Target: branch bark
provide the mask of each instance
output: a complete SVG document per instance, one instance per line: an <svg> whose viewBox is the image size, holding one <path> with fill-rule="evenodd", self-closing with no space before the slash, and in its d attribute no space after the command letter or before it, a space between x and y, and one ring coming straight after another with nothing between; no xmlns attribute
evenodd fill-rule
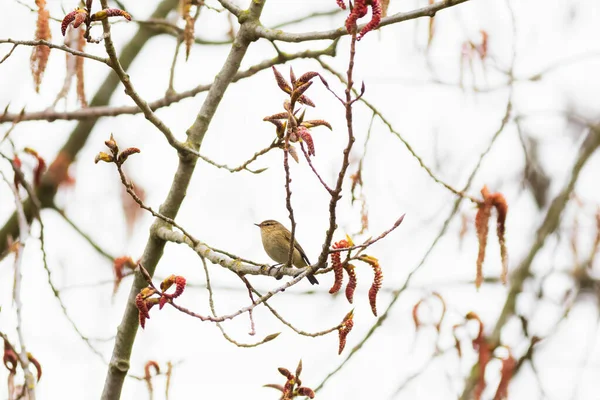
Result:
<svg viewBox="0 0 600 400"><path fill-rule="evenodd" d="M193 125L187 131L188 138L184 145L198 151L200 147L213 117L224 94L237 72L249 46L256 38L254 31L264 5L264 0L255 0L250 3L250 8L242 13L239 19L241 27L233 43L229 54L221 70L215 77L214 81L200 110ZM138 271L132 285L127 305L120 325L117 334L102 396L102 400L114 400L119 399L126 374L129 369L129 362L138 327L138 311L135 305L135 297L148 283ZM180 153L178 168L174 176L170 190L159 210L161 214L174 219L185 197L197 160L194 155L185 155ZM167 226L164 221L157 219L150 228L150 234L141 261L150 275L152 276L163 253L166 242L155 235L157 230L162 227Z"/></svg>

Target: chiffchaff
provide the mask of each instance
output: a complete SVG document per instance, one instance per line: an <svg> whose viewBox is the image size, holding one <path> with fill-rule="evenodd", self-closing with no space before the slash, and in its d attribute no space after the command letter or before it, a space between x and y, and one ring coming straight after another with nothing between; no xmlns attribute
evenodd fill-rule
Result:
<svg viewBox="0 0 600 400"><path fill-rule="evenodd" d="M280 223L274 220L266 220L258 224L254 224L261 228L261 236L264 248L269 257L278 263L284 264L288 263L290 246L291 232ZM311 264L301 246L294 239L294 250L292 258L292 265L298 268L302 268ZM306 276L312 285L319 283L312 273L311 274Z"/></svg>

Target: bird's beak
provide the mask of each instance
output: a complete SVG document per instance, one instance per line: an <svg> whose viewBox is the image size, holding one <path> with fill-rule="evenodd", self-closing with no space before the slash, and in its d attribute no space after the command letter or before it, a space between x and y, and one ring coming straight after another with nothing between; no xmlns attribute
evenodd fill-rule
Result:
<svg viewBox="0 0 600 400"><path fill-rule="evenodd" d="M261 225L260 224L256 224L256 223L253 225L260 227Z"/></svg>

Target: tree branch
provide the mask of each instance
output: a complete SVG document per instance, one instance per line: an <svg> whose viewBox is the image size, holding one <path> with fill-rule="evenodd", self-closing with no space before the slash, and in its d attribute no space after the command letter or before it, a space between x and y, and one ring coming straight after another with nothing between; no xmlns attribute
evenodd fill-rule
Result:
<svg viewBox="0 0 600 400"><path fill-rule="evenodd" d="M277 29L271 29L258 25L255 32L260 37L272 41L299 42L328 39L335 39L349 34L344 26L334 30L317 32L295 33L284 32ZM433 17L438 11L461 4L470 0L448 0L437 2L428 6L408 12L395 14L382 19L379 25L378 29L385 26L405 21L423 17ZM357 26L359 32L366 24Z"/></svg>
<svg viewBox="0 0 600 400"><path fill-rule="evenodd" d="M255 38L252 27L256 26L264 5L264 1L255 0L250 3L250 8L243 14L247 17L242 23L239 31L233 43L229 54L219 73L215 77L214 81L200 110L193 125L187 131L188 138L184 145L198 151L219 104L225 92L235 76L250 44ZM119 399L126 374L129 368L129 361L138 328L138 312L134 300L139 291L146 286L146 281L140 274L136 274L131 289L128 302L116 337L113 353L102 396L103 400ZM186 156L180 155L179 164L169 192L164 202L159 209L160 213L170 218L175 218L184 199L198 158L192 155ZM166 242L155 235L160 226L166 226L164 221L157 219L151 227L149 236L141 261L152 277L163 252Z"/></svg>

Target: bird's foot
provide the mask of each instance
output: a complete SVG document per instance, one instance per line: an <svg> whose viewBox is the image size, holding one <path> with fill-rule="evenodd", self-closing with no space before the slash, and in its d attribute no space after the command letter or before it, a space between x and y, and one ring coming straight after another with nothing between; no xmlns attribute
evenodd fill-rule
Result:
<svg viewBox="0 0 600 400"><path fill-rule="evenodd" d="M269 269L269 275L271 275L271 270L275 268L276 268L275 278L278 280L282 279L283 275L283 271L284 265L281 263L273 265Z"/></svg>

